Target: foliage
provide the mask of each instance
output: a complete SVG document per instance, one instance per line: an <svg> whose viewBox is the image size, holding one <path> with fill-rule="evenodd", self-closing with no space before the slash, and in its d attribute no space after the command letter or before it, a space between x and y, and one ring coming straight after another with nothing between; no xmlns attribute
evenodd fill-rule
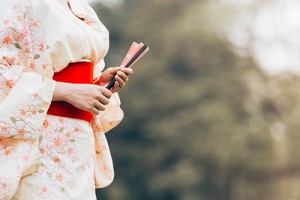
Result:
<svg viewBox="0 0 300 200"><path fill-rule="evenodd" d="M118 65L132 41L142 41L150 46L150 53L136 64L134 74L127 86L120 92L125 118L121 124L107 135L114 160L116 175L114 183L106 189L97 191L100 199L129 200L221 200L283 199L283 191L275 189L282 184L282 178L298 174L299 161L295 157L299 156L299 150L297 146L300 109L298 101L299 93L296 88L299 84L298 78L290 75L283 75L279 77L269 77L263 74L250 56L240 56L233 51L231 46L222 35L222 28L231 22L232 18L236 17L229 8L225 9L213 1L179 0L155 0L149 1L127 0L122 6L109 9L97 4L93 5L103 22L110 29L111 39L111 48L106 60L107 65L114 66ZM294 181L297 187L300 183Z"/></svg>

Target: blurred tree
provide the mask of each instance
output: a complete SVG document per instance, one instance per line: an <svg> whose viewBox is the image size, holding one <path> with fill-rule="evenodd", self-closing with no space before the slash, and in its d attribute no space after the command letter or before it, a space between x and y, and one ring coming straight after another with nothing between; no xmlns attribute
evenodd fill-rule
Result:
<svg viewBox="0 0 300 200"><path fill-rule="evenodd" d="M150 46L150 53L135 65L135 73L126 88L120 92L126 119L116 129L107 134L115 164L116 178L114 183L106 189L97 191L101 199L130 200L223 200L282 199L272 181L281 177L277 174L294 169L294 173L298 173L299 161L292 158L299 155L299 147L294 151L286 149L287 140L295 143L299 136L295 132L287 139L285 126L289 126L293 130L297 130L299 125L297 119L300 114L298 102L299 92L292 88L298 84L297 78L288 76L271 78L262 73L250 56L241 57L234 52L230 45L222 35L222 28L231 23L234 16L234 8L223 7L213 1L179 0L154 0L150 1L124 0L123 6L107 9L97 4L93 5L103 22L110 29L111 41L111 48L106 60L107 65L118 66L132 41L142 41Z"/></svg>

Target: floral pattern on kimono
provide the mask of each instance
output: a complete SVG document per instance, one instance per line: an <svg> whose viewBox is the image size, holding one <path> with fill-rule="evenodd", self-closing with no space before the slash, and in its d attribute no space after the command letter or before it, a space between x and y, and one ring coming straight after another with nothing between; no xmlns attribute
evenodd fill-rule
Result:
<svg viewBox="0 0 300 200"><path fill-rule="evenodd" d="M43 158L41 154L43 150L39 145L43 138L43 131L47 122L47 111L50 105L56 83L52 79L53 73L58 72L64 68L71 62L76 62L82 59L88 59L95 63L95 77L100 74L104 67L103 59L108 49L108 32L90 6L82 0L68 0L73 13L68 11L56 0L0 0L0 199L10 199L17 190L20 179L37 171ZM123 116L118 95L114 94L105 112L94 117L91 123L94 136L95 152L95 161L89 161L89 165L96 165L90 168L96 170L94 175L96 187L105 187L111 183L114 175L112 161L105 133L115 126L122 120ZM69 143L59 150L69 151L73 146ZM41 194L46 188L41 185L36 192ZM46 150L53 148L56 143L48 143ZM53 162L58 162L59 158L53 158ZM46 138L53 142L55 138ZM64 183L57 185L63 187ZM70 160L76 160L76 156Z"/></svg>
<svg viewBox="0 0 300 200"><path fill-rule="evenodd" d="M20 178L38 169L38 140L41 133L42 124L52 99L55 83L50 77L52 76L52 66L47 60L47 50L46 45L43 40L44 34L41 30L41 23L37 17L26 12L25 5L13 0L2 0L0 3L1 7L0 30L0 131L0 184L0 199L9 199L16 189ZM37 70L36 66L41 66Z"/></svg>

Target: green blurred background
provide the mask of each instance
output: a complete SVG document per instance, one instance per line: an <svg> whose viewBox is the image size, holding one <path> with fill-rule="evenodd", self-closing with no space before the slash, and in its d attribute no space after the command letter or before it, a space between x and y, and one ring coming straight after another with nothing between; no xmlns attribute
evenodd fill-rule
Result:
<svg viewBox="0 0 300 200"><path fill-rule="evenodd" d="M132 41L143 42L150 46L150 52L134 66L134 73L127 86L120 92L125 118L119 126L107 134L114 163L116 176L114 182L108 187L97 191L98 199L113 200L300 200L300 139L299 130L300 126L299 77L296 73L285 72L270 75L260 65L250 45L255 42L255 37L248 39L248 48L238 48L233 44L230 32L239 19L245 19L240 24L250 24L261 6L267 6L266 2L254 1L248 4L229 3L219 0L124 0L113 5L94 1L90 3L109 30L111 43L109 52L106 59L107 66L115 66L119 65Z"/></svg>

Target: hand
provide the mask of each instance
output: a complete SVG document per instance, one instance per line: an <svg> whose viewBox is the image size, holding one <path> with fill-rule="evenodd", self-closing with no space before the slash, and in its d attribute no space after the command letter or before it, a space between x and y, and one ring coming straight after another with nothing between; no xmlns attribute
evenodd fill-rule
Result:
<svg viewBox="0 0 300 200"><path fill-rule="evenodd" d="M112 67L114 68L109 68L104 71L96 82L96 84L98 84L102 86L107 85L111 80L114 77L116 81L112 89L111 90L113 93L118 91L125 86L129 79L129 76L133 74L133 72L132 68L116 67Z"/></svg>
<svg viewBox="0 0 300 200"><path fill-rule="evenodd" d="M53 101L63 101L67 102L76 107L80 109L88 111L96 115L101 111L105 110L105 105L107 105L112 94L113 93L109 90L103 87L98 85L88 84L75 84L59 82L56 82L56 85L53 97Z"/></svg>

